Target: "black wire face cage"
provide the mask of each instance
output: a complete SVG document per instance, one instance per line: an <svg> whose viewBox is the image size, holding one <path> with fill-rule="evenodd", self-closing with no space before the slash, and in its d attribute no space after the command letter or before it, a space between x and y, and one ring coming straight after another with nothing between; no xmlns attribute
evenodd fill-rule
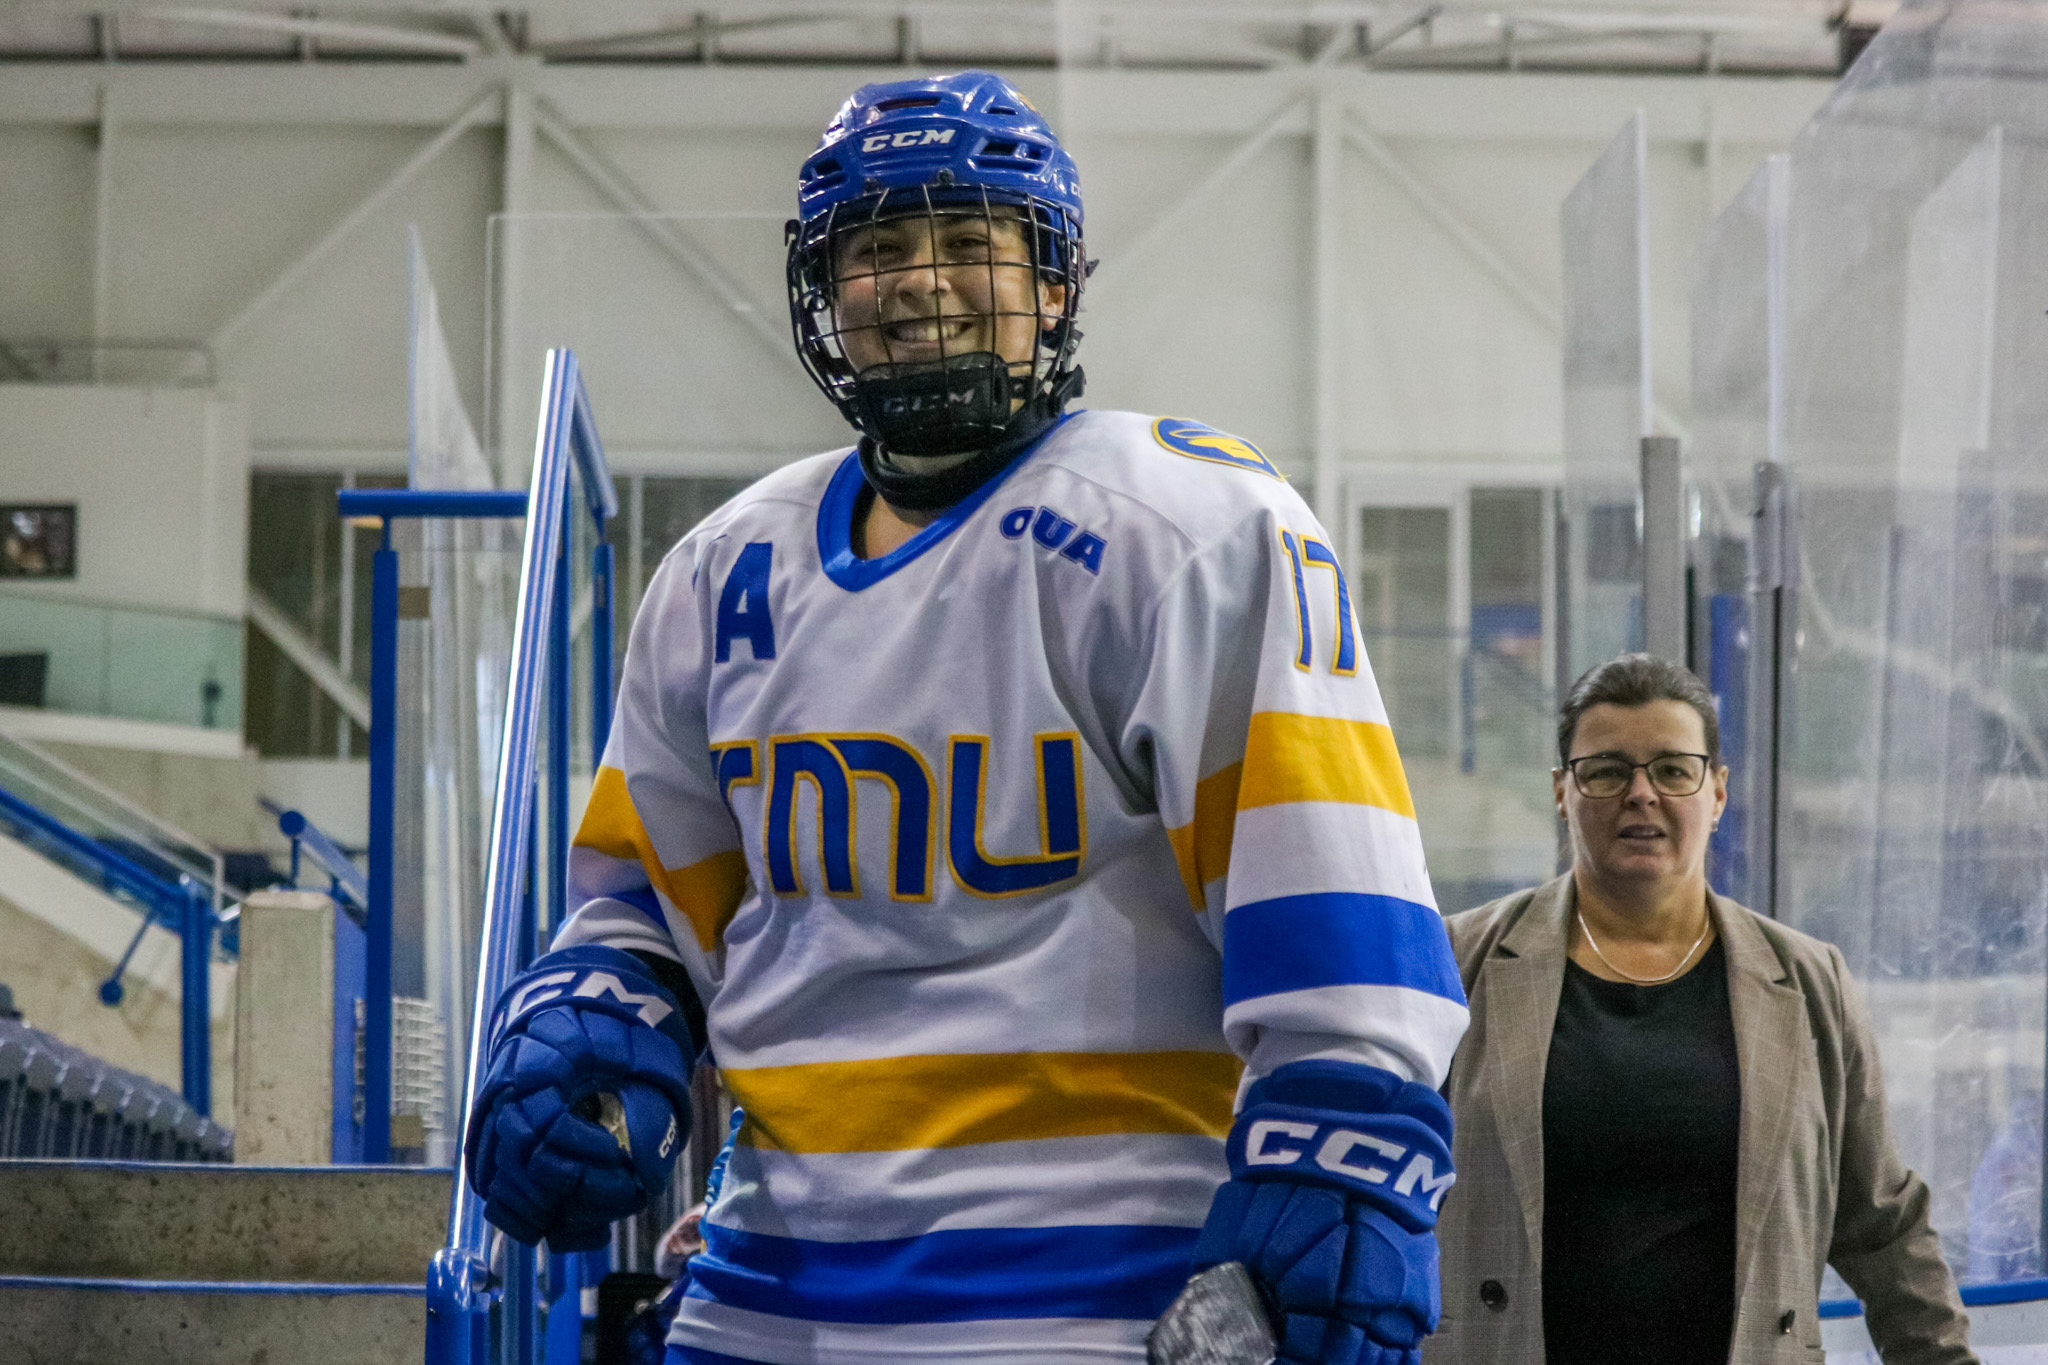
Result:
<svg viewBox="0 0 2048 1365"><path fill-rule="evenodd" d="M938 453L984 448L998 441L1015 408L1051 394L1068 373L1079 334L1074 321L1087 268L1078 229L1065 209L1038 196L941 187L889 190L850 200L789 231L788 286L796 348L808 373L851 424L901 454Z"/></svg>

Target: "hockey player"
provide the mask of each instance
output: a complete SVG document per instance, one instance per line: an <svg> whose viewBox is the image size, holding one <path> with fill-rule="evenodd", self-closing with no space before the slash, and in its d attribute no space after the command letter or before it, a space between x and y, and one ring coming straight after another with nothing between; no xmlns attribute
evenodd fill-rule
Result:
<svg viewBox="0 0 2048 1365"><path fill-rule="evenodd" d="M632 630L615 724L571 858L577 912L501 1002L465 1156L490 1218L518 1239L587 1248L661 1186L688 1114L687 1071L709 1054L747 1115L669 1341L671 1365L1128 1361L1195 1267L1242 1261L1271 1300L1288 1362L1412 1362L1437 1317L1435 1213L1451 1179L1448 1112L1436 1092L1466 1019L1464 1000L1427 881L1409 795L1329 536L1258 448L1193 421L1067 409L1081 387L1075 318L1087 272L1074 164L1024 97L996 75L972 73L862 87L803 166L787 259L792 316L803 362L861 439L767 476L697 526L663 561Z"/></svg>

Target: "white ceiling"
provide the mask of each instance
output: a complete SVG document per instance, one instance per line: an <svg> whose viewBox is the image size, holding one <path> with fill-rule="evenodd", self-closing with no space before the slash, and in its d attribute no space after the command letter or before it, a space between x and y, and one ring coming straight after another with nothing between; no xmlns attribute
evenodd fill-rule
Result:
<svg viewBox="0 0 2048 1365"><path fill-rule="evenodd" d="M148 0L18 0L0 4L0 61L460 61L472 56L525 54L556 62L901 64L928 69L969 65L1074 65L1169 69L1259 69L1321 61L1389 68L1832 73L1841 61L1845 22L1855 30L1883 19L1897 0L1559 0L1522 4L1453 0L1370 3L1204 0L749 0L707 5L653 3L648 0L538 0L516 9L454 3L239 3L205 7Z"/></svg>

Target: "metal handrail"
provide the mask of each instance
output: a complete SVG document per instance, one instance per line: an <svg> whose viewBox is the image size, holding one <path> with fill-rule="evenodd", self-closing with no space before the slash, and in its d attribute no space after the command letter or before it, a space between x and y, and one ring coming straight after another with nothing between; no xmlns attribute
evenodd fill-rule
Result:
<svg viewBox="0 0 2048 1365"><path fill-rule="evenodd" d="M143 920L113 974L101 988L101 999L110 1005L120 1001L119 978L150 925L162 921L179 936L181 980L180 1019L181 1080L184 1100L202 1115L210 1114L210 962L216 917L207 891L194 879L182 872L174 883L69 826L12 792L0 787L0 820L30 838L39 849L90 871L107 890L117 890L143 906Z"/></svg>
<svg viewBox="0 0 2048 1365"><path fill-rule="evenodd" d="M12 772L20 781L36 788L36 797L20 791L16 793L48 810L51 799L119 832L209 888L212 909L219 916L226 901L225 859L219 850L27 739L0 733L0 771Z"/></svg>
<svg viewBox="0 0 2048 1365"><path fill-rule="evenodd" d="M343 849L305 815L297 810L283 810L278 817L279 830L292 844L291 882L296 886L299 872L299 856L302 847L327 874L333 883L336 901L351 903L356 911L367 909L369 902L367 877Z"/></svg>
<svg viewBox="0 0 2048 1365"><path fill-rule="evenodd" d="M619 505L574 354L568 350L548 351L521 564L504 723L488 852L480 956L459 1132L465 1131L486 1057L490 1014L510 979L531 959L531 935L522 931L529 869L541 866L534 849L539 733L551 699L564 691L565 642L552 637L568 627L564 590L570 529L568 497L572 459L581 475L590 514L600 527ZM532 1252L508 1247L503 1279L491 1270L482 1204L458 1172L451 1201L448 1239L429 1267L427 1358L436 1365L481 1365L489 1345L489 1308L502 1295L517 1304L520 1321L507 1327L525 1343L515 1351L521 1359L531 1359ZM609 681L593 689L601 713L609 713ZM559 728L550 737L558 752L569 740ZM608 672L611 651L606 641L598 664Z"/></svg>

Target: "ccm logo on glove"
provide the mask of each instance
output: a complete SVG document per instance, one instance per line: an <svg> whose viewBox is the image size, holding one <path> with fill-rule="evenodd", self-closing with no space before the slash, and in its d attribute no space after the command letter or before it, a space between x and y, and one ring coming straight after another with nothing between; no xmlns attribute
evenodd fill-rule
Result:
<svg viewBox="0 0 2048 1365"><path fill-rule="evenodd" d="M1376 1156L1397 1167L1410 1149L1379 1137L1341 1127L1283 1120L1258 1120L1250 1124L1246 1134L1244 1163L1249 1167L1284 1167L1294 1165L1312 1152L1314 1165L1335 1175L1379 1186L1394 1176L1391 1167L1368 1163ZM1401 1196L1411 1196L1419 1189L1428 1196L1430 1210L1437 1211L1445 1191L1455 1183L1454 1171L1438 1177L1431 1156L1417 1151L1409 1160L1392 1187Z"/></svg>
<svg viewBox="0 0 2048 1365"><path fill-rule="evenodd" d="M535 1005L562 998L594 1000L609 997L635 1008L640 1021L655 1028L674 1011L672 1006L657 994L629 992L617 976L605 971L560 971L544 974L522 984L508 1000L505 1012L508 1018L516 1018Z"/></svg>

